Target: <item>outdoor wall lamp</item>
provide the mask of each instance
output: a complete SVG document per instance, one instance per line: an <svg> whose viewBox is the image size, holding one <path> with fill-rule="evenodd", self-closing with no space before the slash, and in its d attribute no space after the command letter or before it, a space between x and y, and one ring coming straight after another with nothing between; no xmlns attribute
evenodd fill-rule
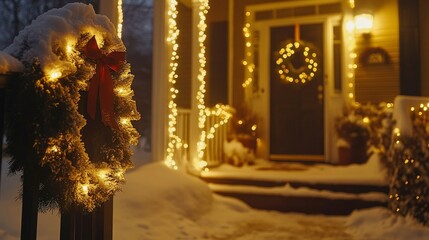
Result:
<svg viewBox="0 0 429 240"><path fill-rule="evenodd" d="M363 34L370 34L372 30L373 24L373 15L368 13L361 13L363 14L359 14L354 17L355 27L356 32Z"/></svg>

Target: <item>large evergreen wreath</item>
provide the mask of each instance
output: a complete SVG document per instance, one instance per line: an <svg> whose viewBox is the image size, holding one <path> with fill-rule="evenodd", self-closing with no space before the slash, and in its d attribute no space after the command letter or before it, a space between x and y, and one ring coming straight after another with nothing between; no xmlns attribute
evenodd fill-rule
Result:
<svg viewBox="0 0 429 240"><path fill-rule="evenodd" d="M124 180L124 172L132 166L130 144L136 144L139 136L130 122L140 117L133 99L133 92L130 87L134 77L130 72L129 64L122 62L111 70L100 70L103 64L110 64L109 56L117 52L124 52L125 48L121 40L116 36L114 27L105 16L96 15L90 5L72 3L61 9L54 9L38 17L30 26L26 27L6 50L25 64L25 72L12 82L8 90L7 117L7 152L11 154L10 173L24 171L35 175L39 182L39 207L44 208L60 207L61 210L66 210L72 206L91 211L110 197L117 191ZM99 106L104 97L101 90L95 90L97 95L95 115L87 112L88 89L101 72L111 78L113 114L106 120L104 112ZM88 53L88 46L95 44L102 46L95 56ZM102 79L99 87L103 88L106 84Z"/></svg>

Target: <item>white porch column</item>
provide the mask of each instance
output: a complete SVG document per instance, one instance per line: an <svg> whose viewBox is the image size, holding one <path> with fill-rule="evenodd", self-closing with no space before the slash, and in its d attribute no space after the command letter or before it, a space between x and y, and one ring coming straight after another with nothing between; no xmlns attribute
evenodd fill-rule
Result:
<svg viewBox="0 0 429 240"><path fill-rule="evenodd" d="M116 29L118 22L118 17L117 0L102 0L100 1L99 2L99 13L103 15L106 15L114 25Z"/></svg>
<svg viewBox="0 0 429 240"><path fill-rule="evenodd" d="M201 132L198 126L198 120L199 116L198 103L197 98L196 98L200 84L198 80L199 63L199 59L198 54L199 53L198 30L199 17L198 12L200 4L198 0L192 0L192 55L191 88L191 106L190 123L189 150L189 160L191 164L195 164L197 160L198 156L197 149L197 145Z"/></svg>
<svg viewBox="0 0 429 240"><path fill-rule="evenodd" d="M153 65L152 72L153 70L152 85L152 120L151 139L152 161L165 161L166 144L168 135L167 127L168 105L168 80L167 51L166 36L168 27L166 19L167 15L166 4L166 0L156 0L154 3L153 26Z"/></svg>

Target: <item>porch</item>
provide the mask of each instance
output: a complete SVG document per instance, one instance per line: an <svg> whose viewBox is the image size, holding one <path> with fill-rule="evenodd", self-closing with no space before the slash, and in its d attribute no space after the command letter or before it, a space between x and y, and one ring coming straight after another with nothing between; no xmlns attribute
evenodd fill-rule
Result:
<svg viewBox="0 0 429 240"><path fill-rule="evenodd" d="M256 160L254 165L248 166L236 167L226 164L211 169L201 173L201 178L208 183L210 188L216 193L237 198L245 202L254 208L287 212L298 212L312 214L320 214L343 215L348 214L357 209L379 206L387 206L388 181L386 173L377 155L373 155L366 164L354 164L346 166L338 166L330 164L308 163L274 162L260 159Z"/></svg>
<svg viewBox="0 0 429 240"><path fill-rule="evenodd" d="M245 147L240 143L234 142L240 146L227 146L236 140L228 139L232 122L219 126L212 138L208 140L204 153L205 166L198 172L190 171L205 181L213 192L225 196L233 197L241 200L256 209L273 210L285 212L298 212L312 214L345 215L349 214L355 210L379 206L387 207L389 189L386 170L378 154L373 154L367 159L361 159L360 163L350 163L342 166L337 163L298 161L286 161L270 160L254 156L254 150ZM177 120L177 136L185 142L189 140L190 118L190 110L179 109ZM175 156L178 166L189 166L188 158L189 148L178 148L175 152ZM220 116L211 113L207 117L206 132L215 123L221 121ZM239 162L227 160L230 154L235 154ZM237 151L232 153L228 151Z"/></svg>

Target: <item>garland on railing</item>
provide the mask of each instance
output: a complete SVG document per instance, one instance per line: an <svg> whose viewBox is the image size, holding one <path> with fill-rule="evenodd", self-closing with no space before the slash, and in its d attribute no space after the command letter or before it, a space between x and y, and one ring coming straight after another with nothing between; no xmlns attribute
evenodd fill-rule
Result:
<svg viewBox="0 0 429 240"><path fill-rule="evenodd" d="M12 82L8 92L7 117L7 151L11 154L10 173L16 173L24 170L26 174L35 174L39 182L39 205L42 209L58 207L63 211L72 207L79 207L87 211L91 211L112 196L119 188L124 179L124 172L132 166L130 144L137 144L139 135L130 122L139 118L131 87L134 76L130 72L130 66L123 60L125 47L106 18L95 14L90 5L76 4L68 4L62 9L51 10L38 18L17 37L12 45L6 50L23 62L26 67L25 72L17 79ZM39 50L44 48L45 41L32 41L36 30L43 32L50 41L51 45L45 52ZM58 26L71 30L58 35ZM67 21L60 21L61 17L52 18L53 15L65 17ZM82 14L86 15L83 21L79 20ZM97 42L102 46L99 50Z"/></svg>

